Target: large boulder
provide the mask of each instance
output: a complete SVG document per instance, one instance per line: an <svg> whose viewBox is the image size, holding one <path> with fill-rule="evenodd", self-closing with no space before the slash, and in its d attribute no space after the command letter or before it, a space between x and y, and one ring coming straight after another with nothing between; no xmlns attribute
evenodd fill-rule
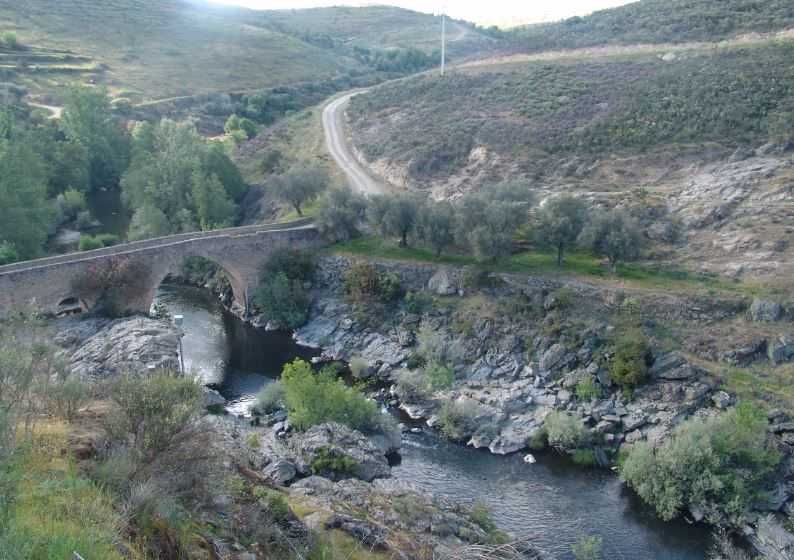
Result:
<svg viewBox="0 0 794 560"><path fill-rule="evenodd" d="M438 295L444 296L448 296L457 294L459 290L458 281L448 269L440 269L429 279L427 287L430 291Z"/></svg>
<svg viewBox="0 0 794 560"><path fill-rule="evenodd" d="M782 335L770 341L767 346L768 355L771 362L777 365L778 364L792 362L794 361L794 334L792 335Z"/></svg>
<svg viewBox="0 0 794 560"><path fill-rule="evenodd" d="M288 445L294 456L296 467L301 474L320 474L332 479L355 478L367 481L391 476L391 471L383 449L374 443L361 433L341 424L335 423L327 423L310 428L307 432L295 434L290 438ZM328 459L339 465L346 465L350 468L340 469L327 468Z"/></svg>
<svg viewBox="0 0 794 560"><path fill-rule="evenodd" d="M784 310L780 304L775 302L756 298L752 303L749 309L749 316L752 321L759 322L774 322L782 319Z"/></svg>
<svg viewBox="0 0 794 560"><path fill-rule="evenodd" d="M691 364L681 355L675 352L672 352L658 357L650 369L649 374L654 378L672 381L680 381L689 379L700 374L701 370Z"/></svg>
<svg viewBox="0 0 794 560"><path fill-rule="evenodd" d="M175 327L166 321L142 317L133 317L100 324L98 330L86 338L82 338L83 334L79 325L56 336L56 342L67 348L66 352L72 371L77 375L84 377L98 379L108 378L131 371L145 372L148 368L161 369L179 369L178 350L179 336ZM94 326L94 322L85 324Z"/></svg>

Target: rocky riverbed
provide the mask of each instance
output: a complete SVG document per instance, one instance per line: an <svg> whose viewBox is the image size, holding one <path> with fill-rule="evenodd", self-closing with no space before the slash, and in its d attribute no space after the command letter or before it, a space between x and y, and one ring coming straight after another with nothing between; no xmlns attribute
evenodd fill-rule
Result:
<svg viewBox="0 0 794 560"><path fill-rule="evenodd" d="M715 414L732 406L736 399L719 386L719 367L767 361L770 367L785 367L794 357L791 346L793 309L776 301L640 293L583 283L504 275L472 279L469 271L385 262L375 264L379 270L396 275L411 298L387 308L375 305L365 313L345 295L343 276L353 263L343 257L324 257L313 290L314 301L309 322L295 334L298 341L321 349L325 358L359 362L358 375L379 380L378 398L433 428L445 403L456 403L477 413L459 439L464 444L499 454L524 452L552 412L562 411L578 419L597 440L593 456L602 466L612 465L622 447L644 440L659 445L685 418ZM357 501L391 502L382 492L392 492L387 454L393 450L382 436L377 442L338 426L323 426L305 434L292 434L283 417L270 419L266 428L252 428L258 451L252 454L247 428L224 425L222 441L233 441L236 455L271 484L285 485L304 498L324 503L326 514L345 512L345 501L333 497L358 495ZM89 378L106 378L139 366L166 367L176 364L176 331L166 322L137 317L123 320L62 320L56 338L75 371ZM794 424L786 410L770 412L770 429L786 457L779 472L778 484L739 529L772 559L790 558L794 539L788 531L794 511ZM650 335L653 356L648 380L629 397L609 379L609 340L625 315L642 318L639 327ZM421 395L406 390L400 379L416 370L417 334L424 328L433 331L446 344L459 347L453 362L454 378L452 385ZM357 470L343 476L326 471L319 481L311 466L318 453L356 457ZM735 331L741 326L741 337L719 337L719 351L691 347L686 341ZM453 548L466 541L472 527L453 531L434 541L434 546ZM599 389L597 394L585 400L576 391L584 379ZM351 535L374 532L333 517L331 525L347 526ZM683 344L672 344L665 332L672 324ZM418 301L417 294L432 298L432 304L417 306L405 301ZM748 338L756 341L751 352L742 346ZM691 518L701 520L703 512L691 511ZM414 493L412 500L435 500ZM381 511L374 518L389 518Z"/></svg>

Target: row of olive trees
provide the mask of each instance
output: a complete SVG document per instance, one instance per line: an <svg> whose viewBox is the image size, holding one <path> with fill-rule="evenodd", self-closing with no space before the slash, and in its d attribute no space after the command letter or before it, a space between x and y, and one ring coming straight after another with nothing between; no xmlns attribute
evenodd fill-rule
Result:
<svg viewBox="0 0 794 560"><path fill-rule="evenodd" d="M644 237L636 220L623 210L590 210L585 201L567 195L546 199L536 206L533 194L526 185L519 183L504 183L467 196L456 202L435 202L407 193L375 196L367 199L345 188L330 189L323 196L317 221L324 234L334 241L345 241L357 236L364 221L384 237L398 239L399 247L406 247L416 241L432 249L437 257L453 248L469 250L481 261L494 261L510 255L517 239L529 234L537 247L555 251L558 267L563 264L565 253L578 246L608 259L614 271L619 262L639 258L644 244Z"/></svg>

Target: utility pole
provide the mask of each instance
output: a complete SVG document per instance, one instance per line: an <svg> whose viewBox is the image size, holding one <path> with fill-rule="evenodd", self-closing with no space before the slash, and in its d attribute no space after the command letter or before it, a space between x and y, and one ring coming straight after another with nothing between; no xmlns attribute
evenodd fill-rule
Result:
<svg viewBox="0 0 794 560"><path fill-rule="evenodd" d="M445 76L446 54L446 22L445 5L442 9L442 13L441 17L442 21L442 38L441 61L441 76Z"/></svg>

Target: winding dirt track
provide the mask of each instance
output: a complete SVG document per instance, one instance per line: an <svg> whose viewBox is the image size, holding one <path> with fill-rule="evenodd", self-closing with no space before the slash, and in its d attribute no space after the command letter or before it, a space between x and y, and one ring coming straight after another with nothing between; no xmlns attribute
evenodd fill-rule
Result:
<svg viewBox="0 0 794 560"><path fill-rule="evenodd" d="M348 178L351 188L367 196L386 193L391 188L383 181L373 176L370 171L359 162L352 150L346 134L345 111L351 98L368 90L357 90L343 95L327 104L323 110L322 119L327 148L335 162Z"/></svg>

